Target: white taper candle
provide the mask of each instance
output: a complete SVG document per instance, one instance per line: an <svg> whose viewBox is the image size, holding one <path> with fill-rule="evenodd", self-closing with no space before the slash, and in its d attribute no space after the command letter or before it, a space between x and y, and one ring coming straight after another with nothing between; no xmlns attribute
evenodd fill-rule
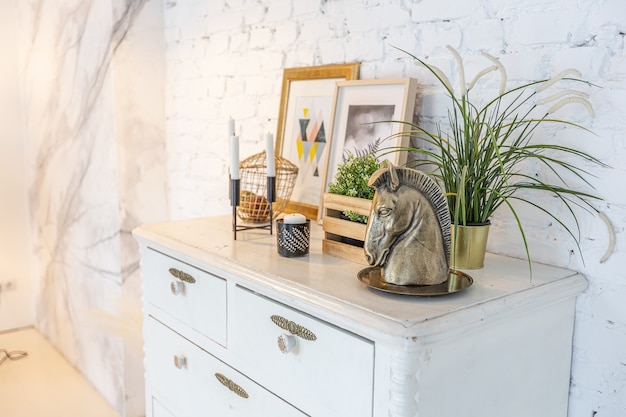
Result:
<svg viewBox="0 0 626 417"><path fill-rule="evenodd" d="M230 136L229 140L230 148L230 171L231 179L236 180L240 178L239 175L239 136Z"/></svg>
<svg viewBox="0 0 626 417"><path fill-rule="evenodd" d="M228 136L229 138L235 135L235 121L231 118L229 118L228 123Z"/></svg>
<svg viewBox="0 0 626 417"><path fill-rule="evenodd" d="M276 175L274 155L274 142L272 133L267 133L266 138L266 148L267 170L267 176L271 177L275 177Z"/></svg>

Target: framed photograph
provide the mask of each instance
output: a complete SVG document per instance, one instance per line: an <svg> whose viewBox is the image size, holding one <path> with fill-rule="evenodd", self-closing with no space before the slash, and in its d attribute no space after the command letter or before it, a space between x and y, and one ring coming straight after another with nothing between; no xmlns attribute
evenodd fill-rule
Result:
<svg viewBox="0 0 626 417"><path fill-rule="evenodd" d="M324 171L328 150L328 137L334 96L337 82L359 79L360 63L350 63L285 69L283 73L283 80L276 138L276 153L298 166L299 170L291 198L284 212L290 213L300 212L310 219L317 219L323 179L325 175Z"/></svg>
<svg viewBox="0 0 626 417"><path fill-rule="evenodd" d="M333 181L339 164L350 154L360 155L376 149L378 154L383 154L385 149L409 145L409 135L394 135L406 129L405 125L395 122L400 121L413 122L417 89L417 80L410 78L393 79L361 80L338 82L335 91L329 138L329 148L321 193L326 192L329 183ZM405 165L407 156L405 152L394 152L384 156L396 165Z"/></svg>

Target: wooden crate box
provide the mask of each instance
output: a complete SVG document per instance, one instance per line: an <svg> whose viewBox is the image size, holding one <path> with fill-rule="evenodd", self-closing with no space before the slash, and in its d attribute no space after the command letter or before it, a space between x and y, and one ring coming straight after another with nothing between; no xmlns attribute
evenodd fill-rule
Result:
<svg viewBox="0 0 626 417"><path fill-rule="evenodd" d="M365 239L366 225L364 224L343 219L340 216L342 212L350 210L359 214L367 216L370 214L371 204L371 200L328 193L324 193L323 200L323 224L324 236L322 244L322 253L334 256L364 265L368 265L365 256L363 248L363 242Z"/></svg>

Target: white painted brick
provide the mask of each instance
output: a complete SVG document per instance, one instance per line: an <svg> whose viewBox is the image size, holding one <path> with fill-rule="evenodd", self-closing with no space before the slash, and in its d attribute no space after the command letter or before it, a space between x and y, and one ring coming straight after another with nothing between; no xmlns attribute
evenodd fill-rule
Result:
<svg viewBox="0 0 626 417"><path fill-rule="evenodd" d="M267 8L265 5L261 4L251 6L247 4L245 8L244 19L244 24L249 26L257 24L262 22L266 16Z"/></svg>
<svg viewBox="0 0 626 417"><path fill-rule="evenodd" d="M290 49L289 52L285 58L285 67L296 67L318 65L321 63L319 57L319 51L310 48L310 45L302 44L299 43L300 47Z"/></svg>
<svg viewBox="0 0 626 417"><path fill-rule="evenodd" d="M208 86L206 85L207 81L204 79L197 78L193 79L190 79L188 83L187 87L186 98L200 100L200 105L204 104L203 103L203 99L205 99L207 95Z"/></svg>
<svg viewBox="0 0 626 417"><path fill-rule="evenodd" d="M601 29L596 40L606 45L607 55L612 58L607 62L603 64L603 69L606 73L602 76L609 81L617 81L618 83L623 85L623 81L626 80L626 60L624 54L624 43L626 30L624 28L620 29L616 27L607 27Z"/></svg>
<svg viewBox="0 0 626 417"><path fill-rule="evenodd" d="M363 79L375 79L376 77L376 71L377 67L375 63L369 62L362 62L360 68L360 78ZM348 61L359 61L359 59L355 58L351 57L353 58L348 58Z"/></svg>
<svg viewBox="0 0 626 417"><path fill-rule="evenodd" d="M224 11L227 3L231 4L233 2L226 0L213 0L209 1L203 2L198 2L195 4L193 9L195 14L200 15L207 16L211 14L216 14L220 13Z"/></svg>
<svg viewBox="0 0 626 417"><path fill-rule="evenodd" d="M200 62L207 56L207 52L209 40L203 37L200 41L193 42L193 46L191 50L191 60L195 63Z"/></svg>
<svg viewBox="0 0 626 417"><path fill-rule="evenodd" d="M239 53L239 54L247 52L249 41L249 36L250 36L248 32L236 32L231 35L230 40L230 50L231 54L235 52ZM237 73L236 72L231 73Z"/></svg>
<svg viewBox="0 0 626 417"><path fill-rule="evenodd" d="M346 58L350 61L374 61L383 58L384 49L382 44L375 33L368 33L367 35L351 37L346 43Z"/></svg>
<svg viewBox="0 0 626 417"><path fill-rule="evenodd" d="M421 40L417 34L417 25L408 24L390 32L384 39L385 49L387 58L392 60L397 57L407 57L404 53L394 48L402 49L415 55L421 55L420 48L421 50Z"/></svg>
<svg viewBox="0 0 626 417"><path fill-rule="evenodd" d="M328 40L320 41L319 45L321 62L323 64L342 63L346 61L345 45L335 39L330 39Z"/></svg>
<svg viewBox="0 0 626 417"><path fill-rule="evenodd" d="M188 16L185 20L185 24L181 28L181 39L196 39L203 36L205 28L205 23L203 15L194 14Z"/></svg>
<svg viewBox="0 0 626 417"><path fill-rule="evenodd" d="M565 69L572 68L579 70L582 74L581 78L587 80L596 80L605 60L607 52L604 48L596 47L576 47L572 48L563 49L553 55L550 65L554 75Z"/></svg>
<svg viewBox="0 0 626 417"><path fill-rule="evenodd" d="M471 25L463 31L463 38L464 44L469 50L478 51L485 51L493 54L503 49L504 42L502 22L498 19L490 19L482 21L479 25Z"/></svg>
<svg viewBox="0 0 626 417"><path fill-rule="evenodd" d="M419 104L421 109L420 114L422 117L429 118L441 118L447 120L446 114L450 106L451 101L445 94L443 88L430 89L426 90L418 87ZM413 78L417 78L419 81L419 78L413 76Z"/></svg>
<svg viewBox="0 0 626 417"><path fill-rule="evenodd" d="M225 78L221 77L210 77L207 81L207 88L209 96L213 98L220 98L224 97L226 90L226 82Z"/></svg>
<svg viewBox="0 0 626 417"><path fill-rule="evenodd" d="M191 62L191 59L193 47L193 43L189 42L179 42L174 49L172 49L173 54L171 58L178 60L182 62Z"/></svg>
<svg viewBox="0 0 626 417"><path fill-rule="evenodd" d="M250 50L259 49L263 49L271 46L272 36L273 38L272 32L269 28L265 27L260 28L256 28L250 31L249 46Z"/></svg>
<svg viewBox="0 0 626 417"><path fill-rule="evenodd" d="M592 25L597 26L613 25L624 28L624 16L626 16L626 3L622 0L606 0L602 2L602 6L599 8L597 2L591 2L590 12L588 18Z"/></svg>
<svg viewBox="0 0 626 417"><path fill-rule="evenodd" d="M522 80L524 81L540 79L547 76L541 73L541 64L543 57L535 51L524 51L522 52L516 52L500 56L496 56L504 66L506 70L508 79L513 81L516 80Z"/></svg>
<svg viewBox="0 0 626 417"><path fill-rule="evenodd" d="M518 43L524 45L531 45L555 43L564 43L568 41L568 36L573 31L572 22L576 20L577 14L577 10L568 10L542 11L520 14L512 27L512 37Z"/></svg>
<svg viewBox="0 0 626 417"><path fill-rule="evenodd" d="M405 66L403 62L397 61L384 61L378 65L376 73L377 74L376 78L396 78L400 76L404 76L404 70Z"/></svg>
<svg viewBox="0 0 626 417"><path fill-rule="evenodd" d="M274 24L282 24L286 21L292 16L293 8L291 2L282 1L284 2L277 2L271 3L266 5L267 11L265 18L266 22Z"/></svg>
<svg viewBox="0 0 626 417"><path fill-rule="evenodd" d="M232 115L233 118L237 118L242 119L255 116L256 112L256 103L244 96L228 95L223 99L221 109L221 113L227 115Z"/></svg>
<svg viewBox="0 0 626 417"><path fill-rule="evenodd" d="M272 96L274 85L264 74L257 74L259 75L247 77L244 83L245 95L251 98L254 97L260 97L269 95Z"/></svg>
<svg viewBox="0 0 626 417"><path fill-rule="evenodd" d="M238 77L228 77L226 80L226 87L227 95L232 96L240 96L245 94L245 83Z"/></svg>
<svg viewBox="0 0 626 417"><path fill-rule="evenodd" d="M213 33L221 31L231 31L239 29L243 24L244 20L244 16L238 13L234 12L225 12L207 15L205 23L206 24L205 31L207 33Z"/></svg>
<svg viewBox="0 0 626 417"><path fill-rule="evenodd" d="M362 33L372 29L372 22L382 19L382 14L379 7L372 7L368 8L361 6L355 8L348 14L345 17L346 26L349 27L351 32L356 33ZM389 25L386 24L381 27L386 27Z"/></svg>
<svg viewBox="0 0 626 417"><path fill-rule="evenodd" d="M283 61L283 53L279 52L268 52L261 55L260 66L259 70L264 73L278 72L282 73L282 69L284 68Z"/></svg>
<svg viewBox="0 0 626 417"><path fill-rule="evenodd" d="M277 46L284 45L292 45L296 40L299 34L299 26L296 22L286 21L288 22L283 22L276 27L274 37L275 43Z"/></svg>
<svg viewBox="0 0 626 417"><path fill-rule="evenodd" d="M554 142L579 149L581 151L586 152L606 162L607 158L613 153L611 146L612 145L611 141L596 132L591 133L572 127L562 129L554 135ZM590 128L591 122L587 117L587 120L581 122L581 126L588 128ZM557 117L561 117L558 112L554 115ZM576 108L580 110L580 106Z"/></svg>
<svg viewBox="0 0 626 417"><path fill-rule="evenodd" d="M225 8L228 9L235 11L242 14L245 14L245 10L244 6L245 6L248 0L223 0L225 5Z"/></svg>
<svg viewBox="0 0 626 417"><path fill-rule="evenodd" d="M605 199L613 204L626 206L626 196L619 184L623 184L624 180L626 177L624 170L620 167L614 167L613 169L599 170L593 170L598 171L602 174L602 180L594 183L597 194L601 195Z"/></svg>
<svg viewBox="0 0 626 417"><path fill-rule="evenodd" d="M240 75L246 75L255 76L259 73L261 64L265 60L267 59L266 54L261 50L251 50L246 54L236 57L236 66Z"/></svg>
<svg viewBox="0 0 626 417"><path fill-rule="evenodd" d="M212 60L214 56L219 55L227 51L229 47L230 37L227 33L223 32L219 33L210 34L207 47L207 57Z"/></svg>
<svg viewBox="0 0 626 417"><path fill-rule="evenodd" d="M322 0L292 0L293 6L293 12L294 16L319 13L321 10L321 4Z"/></svg>
<svg viewBox="0 0 626 417"><path fill-rule="evenodd" d="M420 30L418 34L421 45L424 51L433 51L437 50L448 52L445 48L447 44L457 49L458 49L462 40L462 33L461 28L457 23L446 22L442 23L427 23L420 25Z"/></svg>
<svg viewBox="0 0 626 417"><path fill-rule="evenodd" d="M622 109L626 108L626 88L620 88L601 87L589 90L590 98L596 112L596 116L593 121L595 126L606 129L607 132L613 129L620 134L626 129L626 119L622 117L623 113ZM605 137L603 134L599 137Z"/></svg>
<svg viewBox="0 0 626 417"><path fill-rule="evenodd" d="M279 108L279 98L276 96L265 95L265 96L259 98L258 105L259 113L258 111L258 116L261 121L260 123L266 125L261 131L268 131L274 134L276 131L276 127ZM280 84L275 87L280 91Z"/></svg>
<svg viewBox="0 0 626 417"><path fill-rule="evenodd" d="M322 40L331 38L333 34L328 22L324 19L314 19L300 23L300 33L298 39L298 43L309 44L315 44L318 40Z"/></svg>
<svg viewBox="0 0 626 417"><path fill-rule="evenodd" d="M374 6L366 7L355 7L350 13L346 15L346 23L352 32L357 33L366 32L373 29L372 22L376 22L378 28L385 28L402 27L411 23L410 16L401 5L394 3L388 3L382 4L378 3Z"/></svg>
<svg viewBox="0 0 626 417"><path fill-rule="evenodd" d="M481 8L478 0L468 0L460 2L455 0L424 0L412 6L412 20L419 23L427 22L452 20L462 18L471 15Z"/></svg>

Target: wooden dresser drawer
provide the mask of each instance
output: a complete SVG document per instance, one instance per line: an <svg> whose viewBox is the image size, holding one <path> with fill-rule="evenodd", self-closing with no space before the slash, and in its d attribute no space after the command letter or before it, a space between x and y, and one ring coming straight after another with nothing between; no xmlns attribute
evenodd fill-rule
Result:
<svg viewBox="0 0 626 417"><path fill-rule="evenodd" d="M230 349L245 363L247 375L274 392L280 392L283 398L309 414L317 416L356 416L363 417L372 415L374 354L373 343L322 321L240 287L236 287L233 311L233 333Z"/></svg>
<svg viewBox="0 0 626 417"><path fill-rule="evenodd" d="M159 311L150 312L159 318L164 314L174 317L185 325L220 344L226 347L226 281L197 268L152 250L147 249L142 260L144 293L145 301L151 305L158 307Z"/></svg>
<svg viewBox="0 0 626 417"><path fill-rule="evenodd" d="M227 417L245 417L262 416L301 417L306 415L258 385L235 370L157 321L150 318L145 326L146 350L146 377L153 400L153 415L173 415L177 417L214 416Z"/></svg>

